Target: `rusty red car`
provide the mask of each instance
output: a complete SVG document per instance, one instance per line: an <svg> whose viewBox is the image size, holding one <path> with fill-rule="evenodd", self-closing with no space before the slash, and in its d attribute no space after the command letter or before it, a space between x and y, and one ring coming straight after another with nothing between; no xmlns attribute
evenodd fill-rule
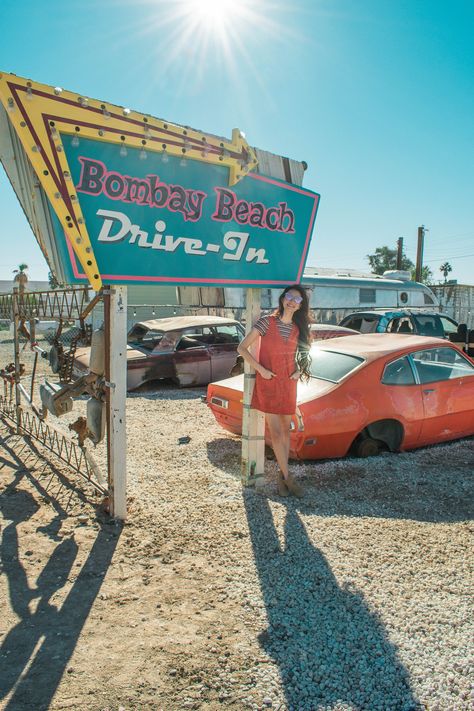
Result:
<svg viewBox="0 0 474 711"><path fill-rule="evenodd" d="M383 451L402 451L468 436L474 435L474 361L455 345L437 338L392 334L367 334L321 341L311 346L312 376L308 383L298 383L297 405L301 416L292 418L290 442L290 457L298 459L319 459L343 457L349 454L360 456L376 455ZM208 385L206 401L220 425L226 430L238 434L242 433L242 409L243 375ZM266 430L266 443L272 445Z"/></svg>
<svg viewBox="0 0 474 711"><path fill-rule="evenodd" d="M228 377L235 362L238 344L244 338L244 329L238 321L216 316L199 316L180 316L143 321L134 324L128 333L127 342L127 390L131 391L148 382L162 380L168 380L180 386L197 386L206 385L211 381ZM90 348L77 349L74 364L75 375L81 375L88 370L90 355Z"/></svg>

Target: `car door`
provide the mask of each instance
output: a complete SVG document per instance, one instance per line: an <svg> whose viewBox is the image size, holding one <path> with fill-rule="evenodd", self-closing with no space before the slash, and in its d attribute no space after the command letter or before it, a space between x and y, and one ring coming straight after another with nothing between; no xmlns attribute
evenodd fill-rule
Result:
<svg viewBox="0 0 474 711"><path fill-rule="evenodd" d="M410 449L418 444L424 413L423 398L419 384L416 383L414 371L407 356L403 356L387 364L384 369L381 381L384 391L384 402L389 401L390 405L390 411L397 414L397 418L403 423L404 435L402 445L402 449Z"/></svg>
<svg viewBox="0 0 474 711"><path fill-rule="evenodd" d="M425 349L412 353L410 357L416 371L423 399L424 418L420 434L420 444L430 444L474 433L474 365L454 347L444 346L437 348Z"/></svg>
<svg viewBox="0 0 474 711"><path fill-rule="evenodd" d="M173 358L176 376L175 376L180 386L187 386L208 384L211 380L211 371L209 346L202 328L191 328L184 329L177 343Z"/></svg>
<svg viewBox="0 0 474 711"><path fill-rule="evenodd" d="M211 381L214 382L229 377L232 369L235 364L237 355L237 346L242 339L244 334L240 326L236 324L223 324L213 328L214 334L214 338L209 347L211 362Z"/></svg>

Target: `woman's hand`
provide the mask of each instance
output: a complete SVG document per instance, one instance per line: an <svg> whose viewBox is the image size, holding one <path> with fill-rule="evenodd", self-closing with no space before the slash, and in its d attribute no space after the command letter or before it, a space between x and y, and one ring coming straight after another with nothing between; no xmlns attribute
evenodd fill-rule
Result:
<svg viewBox="0 0 474 711"><path fill-rule="evenodd" d="M300 374L301 375L299 370L295 370L291 376L290 375L290 379L294 380L298 380L300 378Z"/></svg>
<svg viewBox="0 0 474 711"><path fill-rule="evenodd" d="M276 376L276 374L262 366L258 367L258 371L264 380L269 380Z"/></svg>

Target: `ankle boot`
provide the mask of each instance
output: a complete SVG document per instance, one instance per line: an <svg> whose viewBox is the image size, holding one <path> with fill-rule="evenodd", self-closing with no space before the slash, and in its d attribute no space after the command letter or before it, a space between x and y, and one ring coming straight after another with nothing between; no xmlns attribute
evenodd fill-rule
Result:
<svg viewBox="0 0 474 711"><path fill-rule="evenodd" d="M285 481L286 486L290 493L296 497L301 498L304 494L302 487L296 481L290 474Z"/></svg>
<svg viewBox="0 0 474 711"><path fill-rule="evenodd" d="M289 494L288 488L285 482L285 480L281 472L278 474L277 485L278 495L282 497L287 497Z"/></svg>

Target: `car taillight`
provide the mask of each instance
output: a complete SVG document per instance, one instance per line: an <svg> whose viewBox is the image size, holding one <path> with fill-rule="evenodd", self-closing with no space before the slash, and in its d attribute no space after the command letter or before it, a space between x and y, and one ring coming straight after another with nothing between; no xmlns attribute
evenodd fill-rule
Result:
<svg viewBox="0 0 474 711"><path fill-rule="evenodd" d="M210 400L211 404L213 404L224 409L228 409L229 404L228 400L216 396L212 396Z"/></svg>

